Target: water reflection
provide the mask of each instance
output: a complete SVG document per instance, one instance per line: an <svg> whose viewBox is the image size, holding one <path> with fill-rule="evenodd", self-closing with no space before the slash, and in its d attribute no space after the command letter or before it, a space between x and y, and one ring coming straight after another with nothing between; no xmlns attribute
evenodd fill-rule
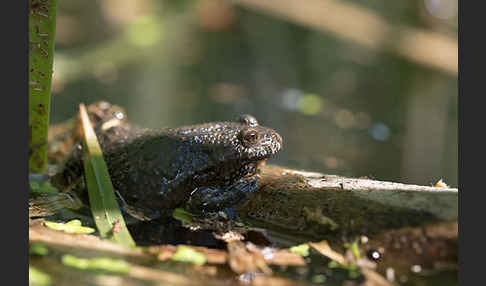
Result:
<svg viewBox="0 0 486 286"><path fill-rule="evenodd" d="M207 121L232 120L240 114L252 114L263 124L277 129L287 143L284 150L271 162L299 168L351 176L371 176L377 179L420 184L428 184L442 177L450 186L457 187L457 73L448 62L455 62L448 56L457 44L457 1L424 0L423 6L408 1L397 5L378 5L373 1L309 1L302 9L317 5L313 10L321 16L313 18L310 14L298 21L290 15L279 17L264 9L250 9L244 5L229 5L225 0L216 5L211 1L121 1L106 0L79 6L74 0L67 0L60 3L53 88L53 98L51 122L59 122L72 116L80 102L88 103L103 100L124 106L131 121L146 127L179 126ZM328 5L327 13L347 11L338 15L350 26L339 25L320 11L322 5ZM396 27L405 27L404 33L385 33ZM387 40L399 44L397 49L387 50ZM290 5L288 1L281 1L281 6ZM436 55L443 55L436 65ZM374 33L366 33L374 26ZM435 147L429 150L430 141Z"/></svg>

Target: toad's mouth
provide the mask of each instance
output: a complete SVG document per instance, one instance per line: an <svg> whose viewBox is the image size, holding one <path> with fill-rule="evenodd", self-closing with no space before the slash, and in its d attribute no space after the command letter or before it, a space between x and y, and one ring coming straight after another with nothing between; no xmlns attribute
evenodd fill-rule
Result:
<svg viewBox="0 0 486 286"><path fill-rule="evenodd" d="M265 165L268 158L267 158L257 161L256 166L257 169L260 168L260 167Z"/></svg>
<svg viewBox="0 0 486 286"><path fill-rule="evenodd" d="M264 166L266 163L267 158L265 159L263 159L256 162L256 164L255 171L247 174L243 177L248 177L253 176L256 172L256 170L262 166Z"/></svg>

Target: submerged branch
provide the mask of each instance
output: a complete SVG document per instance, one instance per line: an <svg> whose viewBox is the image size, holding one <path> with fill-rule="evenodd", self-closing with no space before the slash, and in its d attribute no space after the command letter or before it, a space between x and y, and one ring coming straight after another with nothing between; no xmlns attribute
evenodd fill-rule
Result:
<svg viewBox="0 0 486 286"><path fill-rule="evenodd" d="M340 1L318 0L307 0L304 4L300 1L286 0L235 0L234 3L246 8L275 15L294 23L306 26L325 33L330 33L343 40L366 47L372 50L390 52L416 64L435 69L450 75L456 77L458 72L458 47L457 40L437 33L408 27L396 27L389 24L373 11L352 3Z"/></svg>

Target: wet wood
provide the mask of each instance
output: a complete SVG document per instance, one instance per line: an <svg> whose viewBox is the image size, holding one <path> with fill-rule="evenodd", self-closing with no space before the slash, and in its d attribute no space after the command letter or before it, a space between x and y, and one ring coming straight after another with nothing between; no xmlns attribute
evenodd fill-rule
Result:
<svg viewBox="0 0 486 286"><path fill-rule="evenodd" d="M84 234L70 234L48 228L43 225L44 219L36 219L29 222L29 243L38 242L45 243L53 248L63 252L78 253L85 255L94 255L99 256L105 254L109 254L113 256L128 259L145 259L150 258L140 249L131 249L125 248L119 245L106 240L103 240L97 236Z"/></svg>
<svg viewBox="0 0 486 286"><path fill-rule="evenodd" d="M407 226L417 226L444 221L452 221L457 219L458 211L458 190L453 188L444 188L414 185L358 178L349 178L313 172L295 170L273 165L268 165L261 168L261 188L249 197L247 202L238 208L238 215L243 221L277 231L287 230L319 236L323 234L362 234L371 235L392 229L396 229Z"/></svg>

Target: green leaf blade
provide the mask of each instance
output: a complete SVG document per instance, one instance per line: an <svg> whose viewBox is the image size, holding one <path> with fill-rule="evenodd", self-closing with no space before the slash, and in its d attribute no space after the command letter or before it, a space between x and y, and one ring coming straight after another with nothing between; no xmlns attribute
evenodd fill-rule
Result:
<svg viewBox="0 0 486 286"><path fill-rule="evenodd" d="M83 143L84 148L83 161L89 198L92 213L97 227L101 237L109 239L122 245L128 247L135 247L136 245L127 228L114 193L114 189L111 181L106 163L103 158L102 151L92 127L89 121L85 106L81 104L80 109L84 132Z"/></svg>

